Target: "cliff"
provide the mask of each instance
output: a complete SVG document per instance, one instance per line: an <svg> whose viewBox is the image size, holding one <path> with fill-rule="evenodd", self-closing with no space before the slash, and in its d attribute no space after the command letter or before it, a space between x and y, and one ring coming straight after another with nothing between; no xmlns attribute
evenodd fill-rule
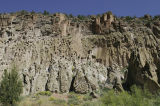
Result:
<svg viewBox="0 0 160 106"><path fill-rule="evenodd" d="M129 87L134 84L144 86L146 83L150 89L158 90L160 86L160 47L160 18L154 19L147 15L142 18L127 18L129 17L119 18L115 17L112 13L108 12L100 16L92 16L81 19L76 17L67 17L67 15L59 13L49 15L45 15L38 13L26 13L0 14L0 21L0 75L1 77L5 69L10 69L15 65L18 69L23 82L23 94L26 95L37 92L47 90L54 92L60 92L64 93L72 91L79 93L86 93L90 91L94 91L100 88L114 88L122 91L124 87ZM125 80L126 82L122 88L122 84Z"/></svg>

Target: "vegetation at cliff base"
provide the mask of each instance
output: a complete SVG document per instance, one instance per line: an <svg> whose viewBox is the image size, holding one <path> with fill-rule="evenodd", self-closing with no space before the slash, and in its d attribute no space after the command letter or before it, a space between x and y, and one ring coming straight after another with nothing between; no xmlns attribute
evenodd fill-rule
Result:
<svg viewBox="0 0 160 106"><path fill-rule="evenodd" d="M160 104L159 100L160 98L159 96L151 94L148 90L143 90L135 86L134 85L131 89L131 92L124 91L120 92L116 92L113 90L107 91L109 92L104 93L100 100L105 106L159 106Z"/></svg>
<svg viewBox="0 0 160 106"><path fill-rule="evenodd" d="M57 94L53 93L52 95L40 95L35 97L33 96L26 97L19 102L18 106L57 106L160 106L160 97L158 94L154 94L150 93L147 89L142 90L142 89L136 86L132 86L131 89L131 91L125 91L119 92L115 90L110 90L106 89L95 92L100 96L97 98L95 98L90 95L90 93L86 94L77 94L73 92L71 92L67 94ZM47 93L42 93L45 94Z"/></svg>
<svg viewBox="0 0 160 106"><path fill-rule="evenodd" d="M19 78L18 72L17 72L16 68L14 68L10 71L12 72L8 72L6 69L4 72L4 76L3 74L2 80L0 84L0 102L5 106L14 106L19 99L20 95L22 92L22 82Z"/></svg>

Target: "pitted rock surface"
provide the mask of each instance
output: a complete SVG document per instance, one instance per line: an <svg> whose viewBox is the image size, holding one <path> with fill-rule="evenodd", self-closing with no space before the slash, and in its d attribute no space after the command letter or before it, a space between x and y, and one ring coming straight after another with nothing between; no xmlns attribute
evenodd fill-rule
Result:
<svg viewBox="0 0 160 106"><path fill-rule="evenodd" d="M59 13L49 15L45 15L38 13L33 14L29 13L24 14L20 13L14 13L10 14L1 14L0 17L0 76L2 76L4 69L11 69L14 65L18 69L23 82L23 94L26 95L46 90L65 93L72 91L79 93L85 93L94 91L104 87L115 88L123 91L122 82L126 78L128 85L137 84L142 85L147 82L149 87L154 86L153 89L159 89L160 77L160 28L159 19L156 20L151 20L152 18L144 18L144 20L137 18L128 21L126 18L118 18L109 13L106 13L101 16L87 18L83 20L76 17L70 18L63 14ZM132 56L133 52L138 49L137 55ZM151 21L147 24L147 19Z"/></svg>

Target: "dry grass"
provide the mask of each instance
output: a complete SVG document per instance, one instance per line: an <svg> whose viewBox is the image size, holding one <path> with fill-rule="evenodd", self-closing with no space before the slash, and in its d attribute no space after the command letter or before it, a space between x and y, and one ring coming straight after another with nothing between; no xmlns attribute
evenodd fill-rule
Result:
<svg viewBox="0 0 160 106"><path fill-rule="evenodd" d="M84 95L72 93L68 93L70 94L52 94L51 96L41 95L33 95L23 98L18 104L18 106L87 106L85 105L84 105L86 101L86 103L88 103L92 101L93 100L87 98L90 98L89 95Z"/></svg>
<svg viewBox="0 0 160 106"><path fill-rule="evenodd" d="M66 103L67 98L66 100L66 95L60 94L62 95L58 94L53 94L50 96L40 95L36 96L38 95L32 95L28 97L23 98L18 104L18 106L65 106L66 105L67 106L67 101Z"/></svg>

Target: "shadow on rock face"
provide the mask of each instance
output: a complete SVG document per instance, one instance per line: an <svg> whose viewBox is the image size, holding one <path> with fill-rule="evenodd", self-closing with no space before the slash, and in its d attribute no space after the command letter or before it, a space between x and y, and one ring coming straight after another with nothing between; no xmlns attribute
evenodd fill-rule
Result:
<svg viewBox="0 0 160 106"><path fill-rule="evenodd" d="M124 89L129 90L130 87L135 84L136 85L138 85L142 87L142 88L146 88L147 89L153 93L157 92L160 88L160 86L158 82L157 67L152 58L150 57L152 56L147 56L151 59L147 59L147 58L142 55L144 55L143 52L146 52L139 49L137 51L133 51L131 55L131 57L129 61L129 63L127 79L126 83L123 84ZM148 55L150 55L149 53Z"/></svg>

